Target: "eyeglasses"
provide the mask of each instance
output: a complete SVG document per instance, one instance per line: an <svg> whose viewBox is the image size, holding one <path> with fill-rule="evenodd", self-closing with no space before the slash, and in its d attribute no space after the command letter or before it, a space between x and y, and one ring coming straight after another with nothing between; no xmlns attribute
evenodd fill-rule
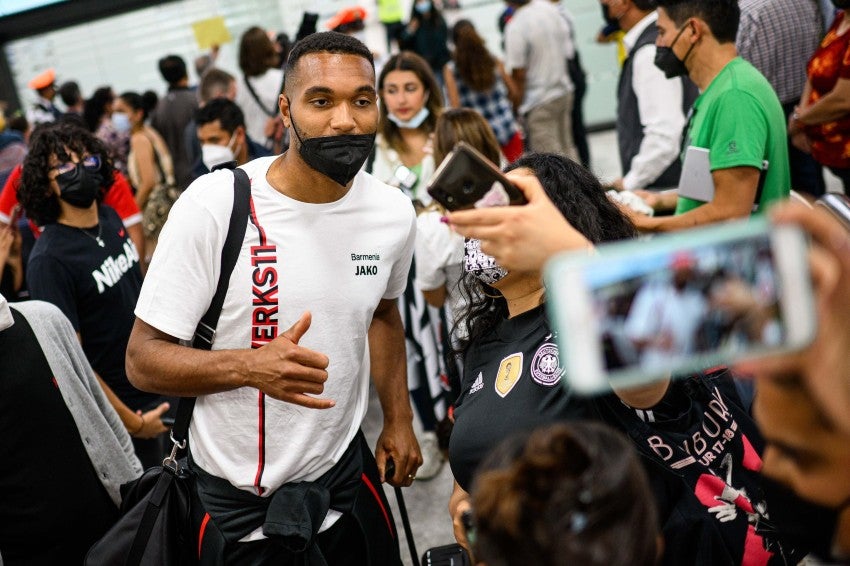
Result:
<svg viewBox="0 0 850 566"><path fill-rule="evenodd" d="M85 156L81 162L84 168L90 171L98 171L101 166L101 157L96 155ZM61 175L75 170L78 164L73 162L67 162L57 165L55 169L58 175Z"/></svg>

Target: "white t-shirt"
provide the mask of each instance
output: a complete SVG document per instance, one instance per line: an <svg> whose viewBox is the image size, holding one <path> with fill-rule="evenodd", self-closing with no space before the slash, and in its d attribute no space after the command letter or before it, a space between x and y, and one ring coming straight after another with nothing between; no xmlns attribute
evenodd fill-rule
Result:
<svg viewBox="0 0 850 566"><path fill-rule="evenodd" d="M265 126L270 116L256 101L245 83L246 78L243 76L238 80L236 102L244 113L247 135L254 141L263 145L266 141ZM267 70L263 75L249 78L250 84L265 108L277 112L278 106L278 99L283 79L283 72L279 69L273 68Z"/></svg>
<svg viewBox="0 0 850 566"><path fill-rule="evenodd" d="M417 234L415 247L416 267L415 279L417 287L426 291L436 290L445 284L447 293L446 297L450 321L454 320L465 303L457 284L463 276L464 238L440 221L442 214L437 211L426 211L417 216Z"/></svg>
<svg viewBox="0 0 850 566"><path fill-rule="evenodd" d="M565 95L574 89L567 72L566 60L574 51L568 25L556 6L547 0L532 0L527 4L519 8L505 28L505 64L510 70L521 68L526 69L525 94L519 110L521 114L525 114L535 107Z"/></svg>
<svg viewBox="0 0 850 566"><path fill-rule="evenodd" d="M640 359L643 366L649 368L671 363L672 359L681 358L693 353L695 348L696 333L706 313L709 304L700 291L688 288L678 292L672 284L654 283L641 288L637 293L625 323L625 334L633 340L666 339L669 343L665 346L646 346Z"/></svg>
<svg viewBox="0 0 850 566"><path fill-rule="evenodd" d="M335 408L315 410L275 400L249 387L198 397L189 431L192 453L199 466L239 488L267 495L286 482L315 480L335 464L356 435L367 408L370 367L367 334L375 310L382 299L396 299L404 290L414 246L415 219L410 200L399 192L361 171L346 195L334 203L310 204L292 199L275 190L265 178L274 156L254 160L242 167L252 180L252 215L222 311L213 349L242 349L262 345L291 326L305 310L312 312L312 324L299 344L327 355L330 361L323 397L336 400ZM198 178L181 196L172 209L147 274L135 312L138 317L159 330L182 340L191 339L196 325L210 304L220 270L220 258L233 204L233 177L230 171L218 171Z"/></svg>

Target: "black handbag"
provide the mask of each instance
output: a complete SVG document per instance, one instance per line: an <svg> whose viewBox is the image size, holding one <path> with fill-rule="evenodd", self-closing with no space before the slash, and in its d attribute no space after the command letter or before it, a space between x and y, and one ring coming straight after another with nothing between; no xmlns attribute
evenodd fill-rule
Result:
<svg viewBox="0 0 850 566"><path fill-rule="evenodd" d="M471 566L472 564L465 549L457 543L432 548L426 551L422 558L421 566Z"/></svg>
<svg viewBox="0 0 850 566"><path fill-rule="evenodd" d="M119 520L103 537L90 548L85 560L86 566L141 566L185 566L199 563L192 523L194 496L194 483L192 473L185 467L185 460L177 460L178 451L186 448L189 425L195 401L194 396L179 399L175 423L171 432L172 450L161 466L148 469L140 478L121 486L122 501ZM197 326L192 343L193 348L210 350L231 274L239 254L247 226L250 204L250 182L246 173L240 169L234 169L234 201L228 231L221 256L221 270L215 294L207 311Z"/></svg>

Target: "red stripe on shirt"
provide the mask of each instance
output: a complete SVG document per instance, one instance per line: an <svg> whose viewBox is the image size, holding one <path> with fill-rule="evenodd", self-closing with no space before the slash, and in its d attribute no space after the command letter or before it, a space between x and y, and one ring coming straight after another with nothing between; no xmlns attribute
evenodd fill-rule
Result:
<svg viewBox="0 0 850 566"><path fill-rule="evenodd" d="M264 490L261 485L265 462L265 394L259 391L258 398L258 467L254 482L254 485L257 495L263 495Z"/></svg>
<svg viewBox="0 0 850 566"><path fill-rule="evenodd" d="M253 199L250 197L250 219L258 231L259 245L250 247L252 271L251 275L252 281L253 307L251 317L251 347L255 349L262 347L277 337L278 326L277 285L278 278L276 267L277 261L276 246L268 244L266 234L258 219ZM258 408L257 469L253 485L258 495L262 495L264 491L262 484L266 456L265 449L265 393L258 392Z"/></svg>

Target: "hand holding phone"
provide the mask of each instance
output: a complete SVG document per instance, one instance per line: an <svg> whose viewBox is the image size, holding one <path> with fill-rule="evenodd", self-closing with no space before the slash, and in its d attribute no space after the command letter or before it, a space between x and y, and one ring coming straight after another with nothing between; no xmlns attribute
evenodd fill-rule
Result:
<svg viewBox="0 0 850 566"><path fill-rule="evenodd" d="M508 270L527 271L542 271L544 263L557 253L568 250L589 250L593 248L592 243L569 223L561 212L550 199L539 180L530 172L517 170L507 173L507 178L525 194L528 204L521 206L511 206L455 211L447 215L450 226L461 236L481 240L481 251L494 257L499 265Z"/></svg>
<svg viewBox="0 0 850 566"><path fill-rule="evenodd" d="M798 350L808 345L815 336L816 322L805 238L799 229L792 226L772 227L764 217L693 230L643 241L600 245L597 257L560 256L545 271L549 310L558 332L568 384L578 392L591 393L639 385L767 353Z"/></svg>
<svg viewBox="0 0 850 566"><path fill-rule="evenodd" d="M428 184L426 191L449 211L516 204L523 204L527 202L522 192L500 171L498 167L471 146L462 141L456 144L437 169Z"/></svg>

